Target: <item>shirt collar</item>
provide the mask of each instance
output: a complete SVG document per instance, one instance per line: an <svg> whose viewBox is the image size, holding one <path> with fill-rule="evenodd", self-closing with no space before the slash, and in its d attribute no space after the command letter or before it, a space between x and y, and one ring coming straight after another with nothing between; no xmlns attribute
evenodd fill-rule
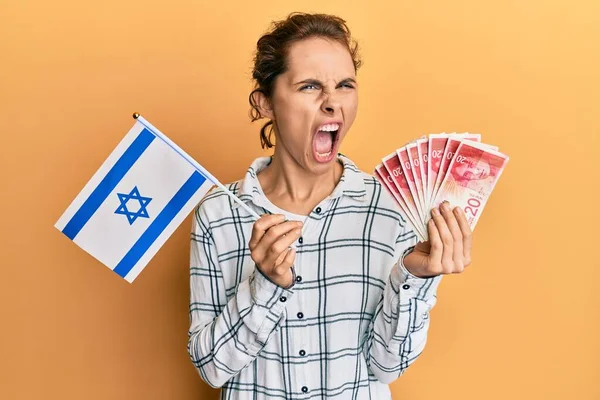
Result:
<svg viewBox="0 0 600 400"><path fill-rule="evenodd" d="M342 154L338 152L338 160L343 164L343 171L340 180L329 197L333 199L341 196L345 196L360 201L366 201L367 195L363 174L351 160ZM262 206L264 204L261 200L264 195L256 174L271 163L273 157L259 157L252 162L240 184L237 196L244 202L252 201L255 205ZM233 209L239 207L239 204L234 202Z"/></svg>

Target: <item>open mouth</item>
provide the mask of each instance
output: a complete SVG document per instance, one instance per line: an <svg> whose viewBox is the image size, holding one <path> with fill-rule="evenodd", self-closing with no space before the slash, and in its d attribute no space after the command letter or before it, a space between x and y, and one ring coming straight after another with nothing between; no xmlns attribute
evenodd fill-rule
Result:
<svg viewBox="0 0 600 400"><path fill-rule="evenodd" d="M335 155L339 137L340 125L339 123L331 123L320 126L313 138L313 149L316 160L320 162L329 162Z"/></svg>

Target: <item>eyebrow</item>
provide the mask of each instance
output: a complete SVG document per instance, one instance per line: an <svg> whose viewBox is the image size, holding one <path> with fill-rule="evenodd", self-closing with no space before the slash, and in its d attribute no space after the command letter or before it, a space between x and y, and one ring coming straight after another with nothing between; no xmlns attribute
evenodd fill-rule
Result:
<svg viewBox="0 0 600 400"><path fill-rule="evenodd" d="M318 85L322 86L323 84L322 82L316 79L309 78L298 82L293 85L308 84ZM348 83L352 83L356 84L357 83L355 79L351 77L348 77L339 82L338 85Z"/></svg>

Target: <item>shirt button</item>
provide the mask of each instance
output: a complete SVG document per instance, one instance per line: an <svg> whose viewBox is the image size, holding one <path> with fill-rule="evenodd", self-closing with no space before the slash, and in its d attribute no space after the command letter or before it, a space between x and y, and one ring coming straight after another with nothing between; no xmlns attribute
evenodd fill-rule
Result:
<svg viewBox="0 0 600 400"><path fill-rule="evenodd" d="M284 296L282 296L281 298L280 296L280 301L283 302L284 302L288 299Z"/></svg>
<svg viewBox="0 0 600 400"><path fill-rule="evenodd" d="M315 211L316 211L317 214L321 213L321 208L319 207L317 207Z"/></svg>
<svg viewBox="0 0 600 400"><path fill-rule="evenodd" d="M303 393L307 393L308 391L308 387L304 386L303 386L301 390L302 390Z"/></svg>
<svg viewBox="0 0 600 400"><path fill-rule="evenodd" d="M304 316L302 312L298 312L297 315L298 319L302 319Z"/></svg>
<svg viewBox="0 0 600 400"><path fill-rule="evenodd" d="M302 280L302 276L297 276L296 278L296 282L301 282Z"/></svg>
<svg viewBox="0 0 600 400"><path fill-rule="evenodd" d="M403 289L408 290L410 287L410 285L406 284L405 283L402 287Z"/></svg>
<svg viewBox="0 0 600 400"><path fill-rule="evenodd" d="M303 242L303 237L300 237L298 240L298 241L301 245Z"/></svg>
<svg viewBox="0 0 600 400"><path fill-rule="evenodd" d="M299 353L300 356L305 356L306 354L305 350L300 350Z"/></svg>

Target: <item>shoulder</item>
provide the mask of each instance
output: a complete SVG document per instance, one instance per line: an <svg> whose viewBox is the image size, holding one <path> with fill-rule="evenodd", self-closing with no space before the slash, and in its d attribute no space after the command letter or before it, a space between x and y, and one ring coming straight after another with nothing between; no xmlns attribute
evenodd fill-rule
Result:
<svg viewBox="0 0 600 400"><path fill-rule="evenodd" d="M366 198L370 203L375 205L380 208L390 209L389 211L400 215L400 209L395 200L389 192L387 188L383 187L379 180L372 175L361 170L359 172L363 181L366 194Z"/></svg>
<svg viewBox="0 0 600 400"><path fill-rule="evenodd" d="M339 155L344 167L344 173L342 179L346 180L343 185L344 193L349 198L359 201L362 206L366 206L370 208L374 208L379 212L384 212L393 218L402 221L401 211L395 200L386 188L371 174L364 171L360 168L347 156L340 153Z"/></svg>
<svg viewBox="0 0 600 400"><path fill-rule="evenodd" d="M360 174L363 180L365 191L365 203L371 207L375 208L378 214L387 219L392 219L402 230L411 229L413 228L408 222L401 209L387 188L382 185L380 181L373 176L373 175L363 171L359 171Z"/></svg>
<svg viewBox="0 0 600 400"><path fill-rule="evenodd" d="M208 230L211 225L226 218L231 217L231 210L233 205L233 201L229 195L222 188L215 185L211 189L202 199L197 205L194 210L195 221L204 228ZM224 185L227 189L235 195L238 196L240 192L240 186L243 180L238 180Z"/></svg>

